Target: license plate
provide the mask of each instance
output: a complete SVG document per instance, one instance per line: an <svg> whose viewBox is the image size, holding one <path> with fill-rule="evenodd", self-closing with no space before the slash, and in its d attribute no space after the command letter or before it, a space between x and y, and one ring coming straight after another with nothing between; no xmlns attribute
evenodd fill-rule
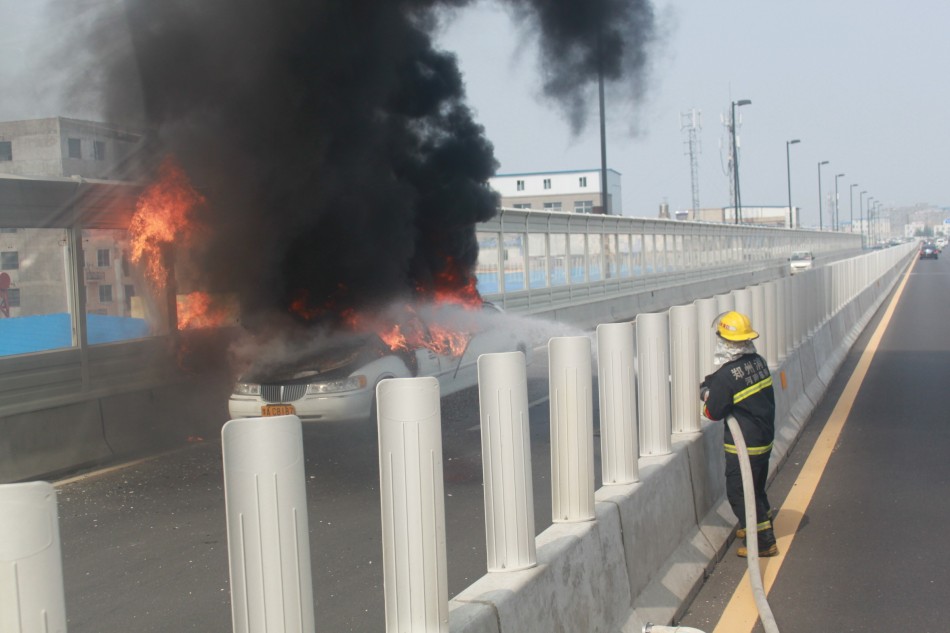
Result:
<svg viewBox="0 0 950 633"><path fill-rule="evenodd" d="M289 404L271 404L262 406L262 416L266 417L288 415L295 415L296 411L294 406Z"/></svg>

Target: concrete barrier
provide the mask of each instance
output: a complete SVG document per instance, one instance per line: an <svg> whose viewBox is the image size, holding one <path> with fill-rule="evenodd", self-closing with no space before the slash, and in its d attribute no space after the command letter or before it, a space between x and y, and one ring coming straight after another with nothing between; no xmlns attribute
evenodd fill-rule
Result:
<svg viewBox="0 0 950 633"><path fill-rule="evenodd" d="M671 622L680 616L710 569L730 544L736 520L724 497L722 430L719 422L704 421L697 433L673 433L670 454L640 457L640 480L634 484L605 486L595 492L595 522L553 525L537 537L538 566L527 571L485 575L449 602L451 633L546 633L552 631L592 631L638 633L646 622ZM852 272L845 287L855 285L849 300L835 296L830 284L805 277L789 288L787 303L796 302L795 310L776 310L788 318L802 318L800 344L790 348L774 371L776 399L776 438L771 465L772 475L779 469L848 351L896 283L914 254L910 248L892 254L866 253L869 285L861 291L855 281L858 271ZM802 305L801 300L818 292L826 306ZM729 305L725 298L718 301L718 309Z"/></svg>

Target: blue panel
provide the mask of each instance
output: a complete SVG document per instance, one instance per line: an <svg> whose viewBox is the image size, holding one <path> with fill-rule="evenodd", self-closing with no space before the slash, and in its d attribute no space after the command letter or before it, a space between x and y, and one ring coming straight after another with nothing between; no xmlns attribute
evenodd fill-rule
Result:
<svg viewBox="0 0 950 633"><path fill-rule="evenodd" d="M144 319L104 315L87 314L87 337L90 344L108 343L126 340L143 338L148 336L149 332L148 324Z"/></svg>
<svg viewBox="0 0 950 633"><path fill-rule="evenodd" d="M0 356L4 356L29 353L71 347L72 343L70 315L65 313L38 315L0 319Z"/></svg>

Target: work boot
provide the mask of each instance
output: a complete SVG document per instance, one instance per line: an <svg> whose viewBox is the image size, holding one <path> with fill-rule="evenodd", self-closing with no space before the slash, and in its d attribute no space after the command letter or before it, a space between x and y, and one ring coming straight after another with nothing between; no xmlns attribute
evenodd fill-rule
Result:
<svg viewBox="0 0 950 633"><path fill-rule="evenodd" d="M768 527L759 531L757 536L758 538L758 548L760 557L769 557L776 556L779 552L777 546L773 528L771 527L771 523L768 523ZM743 545L736 550L739 557L748 557L748 552L747 547Z"/></svg>
<svg viewBox="0 0 950 633"><path fill-rule="evenodd" d="M772 545L766 548L759 547L759 557L773 557L778 555L779 551L776 544L774 542ZM748 551L746 546L740 546L737 550L737 555L744 558L748 556Z"/></svg>
<svg viewBox="0 0 950 633"><path fill-rule="evenodd" d="M747 532L745 528L741 527L736 530L736 537L743 540L745 539ZM767 517L770 521L774 521L774 515L777 513L772 509L770 508L767 513Z"/></svg>

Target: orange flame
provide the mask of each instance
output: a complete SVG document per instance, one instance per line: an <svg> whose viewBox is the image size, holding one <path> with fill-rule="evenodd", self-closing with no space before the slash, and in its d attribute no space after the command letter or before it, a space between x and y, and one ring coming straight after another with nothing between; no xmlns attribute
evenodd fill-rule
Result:
<svg viewBox="0 0 950 633"><path fill-rule="evenodd" d="M434 304L452 304L460 306L468 310L475 310L482 306L483 301L477 289L477 279L470 274L460 270L454 258L447 256L444 269L435 274L433 288L428 289L420 285L416 288L417 293L423 296L430 296Z"/></svg>
<svg viewBox="0 0 950 633"><path fill-rule="evenodd" d="M237 320L235 306L227 301L220 298L216 299L207 293L203 292L195 292L185 295L177 295L177 324L178 330L218 327L234 324Z"/></svg>
<svg viewBox="0 0 950 633"><path fill-rule="evenodd" d="M147 187L139 197L129 230L131 243L131 260L135 263L144 262L146 275L157 287L162 288L167 285L170 272L163 261L162 250L172 243L188 239L194 229L190 216L193 209L205 202L205 198L195 191L185 174L172 158L168 156L159 167L159 179Z"/></svg>

